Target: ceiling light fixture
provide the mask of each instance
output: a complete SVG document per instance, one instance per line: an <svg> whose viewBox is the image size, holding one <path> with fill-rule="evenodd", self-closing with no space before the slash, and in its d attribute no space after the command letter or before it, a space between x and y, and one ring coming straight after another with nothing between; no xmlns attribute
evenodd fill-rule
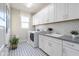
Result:
<svg viewBox="0 0 79 59"><path fill-rule="evenodd" d="M28 3L25 5L29 8L34 4L32 3Z"/></svg>

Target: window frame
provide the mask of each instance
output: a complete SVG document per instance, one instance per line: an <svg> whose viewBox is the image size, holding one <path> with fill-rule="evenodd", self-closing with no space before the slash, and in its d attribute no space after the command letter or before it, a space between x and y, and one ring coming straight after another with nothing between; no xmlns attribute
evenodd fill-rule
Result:
<svg viewBox="0 0 79 59"><path fill-rule="evenodd" d="M29 24L30 20L29 22L29 17L22 15L21 16L21 28L24 29L29 29ZM26 17L28 21L26 21L24 20L23 22L23 16L25 20ZM28 24L28 25L24 27L23 24Z"/></svg>

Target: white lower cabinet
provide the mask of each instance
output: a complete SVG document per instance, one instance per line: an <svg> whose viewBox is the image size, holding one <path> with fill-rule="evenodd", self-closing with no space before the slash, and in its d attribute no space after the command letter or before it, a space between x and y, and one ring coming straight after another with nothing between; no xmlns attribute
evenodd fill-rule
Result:
<svg viewBox="0 0 79 59"><path fill-rule="evenodd" d="M62 46L61 45L54 42L48 41L47 44L46 51L48 55L53 56L61 56L62 54ZM59 47L59 48L58 49L58 47Z"/></svg>
<svg viewBox="0 0 79 59"><path fill-rule="evenodd" d="M53 38L46 36L40 35L39 38L39 48L40 48L48 54L48 55L53 56L61 56L62 54L62 40L59 40L55 38Z"/></svg>
<svg viewBox="0 0 79 59"><path fill-rule="evenodd" d="M73 49L65 46L63 48L63 56L79 56L79 51Z"/></svg>
<svg viewBox="0 0 79 59"><path fill-rule="evenodd" d="M63 56L79 56L79 44L69 42L65 41L63 41Z"/></svg>
<svg viewBox="0 0 79 59"><path fill-rule="evenodd" d="M39 48L40 48L48 54L48 55L53 56L79 56L79 44L66 41L55 38L47 36L41 35L39 35Z"/></svg>
<svg viewBox="0 0 79 59"><path fill-rule="evenodd" d="M45 51L45 41L47 40L43 39L43 36L38 36L40 37L39 40L39 48L40 48Z"/></svg>

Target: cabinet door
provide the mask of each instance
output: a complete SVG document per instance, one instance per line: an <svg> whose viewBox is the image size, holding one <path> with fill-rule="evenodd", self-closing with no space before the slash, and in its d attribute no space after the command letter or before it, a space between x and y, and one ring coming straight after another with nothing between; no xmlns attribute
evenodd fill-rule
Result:
<svg viewBox="0 0 79 59"><path fill-rule="evenodd" d="M77 3L70 3L69 6L69 19L75 19L79 18L79 4Z"/></svg>
<svg viewBox="0 0 79 59"><path fill-rule="evenodd" d="M37 25L38 24L38 20L36 19L38 19L36 15L34 15L33 18L33 25Z"/></svg>
<svg viewBox="0 0 79 59"><path fill-rule="evenodd" d="M42 17L41 12L40 12L36 14L36 18L37 24L41 24Z"/></svg>
<svg viewBox="0 0 79 59"><path fill-rule="evenodd" d="M48 7L46 7L41 10L41 11L34 15L35 22L36 26L38 24L42 24L47 22L48 16Z"/></svg>
<svg viewBox="0 0 79 59"><path fill-rule="evenodd" d="M32 20L33 20L32 25L36 25L35 24L34 16L33 15Z"/></svg>
<svg viewBox="0 0 79 59"><path fill-rule="evenodd" d="M45 40L47 40L47 47L48 45L47 49L47 53L52 56L58 56L62 55L62 40L61 40L54 38L49 37ZM58 47L59 47L59 48L58 49Z"/></svg>
<svg viewBox="0 0 79 59"><path fill-rule="evenodd" d="M54 7L55 17L55 22L61 21L65 21L63 20L66 19L68 17L67 12L68 14L67 5L66 3L56 3L55 5L54 3Z"/></svg>
<svg viewBox="0 0 79 59"><path fill-rule="evenodd" d="M63 56L79 56L79 51L72 49L68 47L64 46L63 49Z"/></svg>
<svg viewBox="0 0 79 59"><path fill-rule="evenodd" d="M63 46L66 46L76 50L79 50L79 44L74 43L66 41L63 41Z"/></svg>
<svg viewBox="0 0 79 59"><path fill-rule="evenodd" d="M39 35L39 48L40 48L45 51L45 44L46 44L44 36Z"/></svg>
<svg viewBox="0 0 79 59"><path fill-rule="evenodd" d="M57 39L54 38L48 37L47 36L43 36L41 35L39 36L39 46L42 50L44 50L48 55L50 55L50 56L59 56L62 55L62 43L60 41L57 41ZM52 40L54 40L52 41ZM60 47L58 48L58 47ZM59 39L58 40L59 40ZM54 41L54 42L53 42ZM60 43L61 43L61 44Z"/></svg>
<svg viewBox="0 0 79 59"><path fill-rule="evenodd" d="M59 44L54 42L48 41L47 46L47 54L49 54L51 56L61 56L62 54L62 45Z"/></svg>
<svg viewBox="0 0 79 59"><path fill-rule="evenodd" d="M48 23L54 22L54 16L55 18L54 13L54 4L51 4L47 7L49 8L48 11Z"/></svg>
<svg viewBox="0 0 79 59"><path fill-rule="evenodd" d="M39 17L40 23L41 24L46 23L48 18L48 6L45 7L45 8L41 10L39 15L40 19Z"/></svg>
<svg viewBox="0 0 79 59"><path fill-rule="evenodd" d="M63 41L63 55L70 56L77 56L78 55L79 57L79 44L69 42L65 41Z"/></svg>
<svg viewBox="0 0 79 59"><path fill-rule="evenodd" d="M33 25L35 25L35 16L32 17L33 21Z"/></svg>
<svg viewBox="0 0 79 59"><path fill-rule="evenodd" d="M49 10L48 5L44 10L44 18L42 19L44 23L48 23L48 8Z"/></svg>

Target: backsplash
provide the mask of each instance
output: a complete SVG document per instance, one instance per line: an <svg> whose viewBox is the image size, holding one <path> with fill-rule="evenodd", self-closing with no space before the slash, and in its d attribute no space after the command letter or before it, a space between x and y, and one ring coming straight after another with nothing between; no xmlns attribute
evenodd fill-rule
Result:
<svg viewBox="0 0 79 59"><path fill-rule="evenodd" d="M70 32L73 30L77 30L79 33L79 20L75 20L71 21L63 22L56 23L46 24L42 25L38 25L34 28L42 30L47 30L47 28L53 28L53 31L57 33L68 35L70 35Z"/></svg>

